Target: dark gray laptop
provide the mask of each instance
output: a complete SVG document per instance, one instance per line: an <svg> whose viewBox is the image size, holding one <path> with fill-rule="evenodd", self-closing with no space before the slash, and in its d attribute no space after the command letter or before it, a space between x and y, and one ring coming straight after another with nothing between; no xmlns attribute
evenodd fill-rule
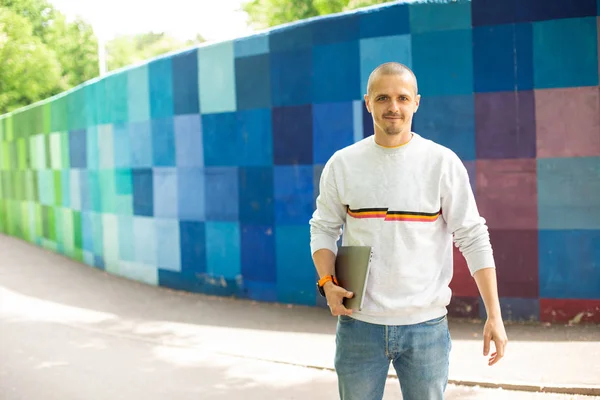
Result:
<svg viewBox="0 0 600 400"><path fill-rule="evenodd" d="M371 246L342 246L338 248L335 266L335 272L339 285L349 291L355 294L352 299L345 298L343 303L346 308L360 311L363 306L369 273L371 264L372 250Z"/></svg>

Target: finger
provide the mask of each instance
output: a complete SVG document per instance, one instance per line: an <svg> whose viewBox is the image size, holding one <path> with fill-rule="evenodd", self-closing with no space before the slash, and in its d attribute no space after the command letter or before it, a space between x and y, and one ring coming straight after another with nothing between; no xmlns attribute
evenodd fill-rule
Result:
<svg viewBox="0 0 600 400"><path fill-rule="evenodd" d="M483 355L486 356L489 354L490 348L490 338L488 335L484 335L484 340Z"/></svg>
<svg viewBox="0 0 600 400"><path fill-rule="evenodd" d="M348 298L352 298L354 295L354 293L349 291L346 291L344 295L344 297Z"/></svg>

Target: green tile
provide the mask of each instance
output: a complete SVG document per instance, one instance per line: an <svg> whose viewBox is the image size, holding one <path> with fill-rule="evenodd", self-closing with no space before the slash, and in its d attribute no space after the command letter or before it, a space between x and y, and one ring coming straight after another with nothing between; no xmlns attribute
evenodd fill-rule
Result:
<svg viewBox="0 0 600 400"><path fill-rule="evenodd" d="M61 143L61 132L55 132L48 135L50 146L50 168L54 170L59 170L64 167L62 167L62 156L61 152L62 148Z"/></svg>
<svg viewBox="0 0 600 400"><path fill-rule="evenodd" d="M112 118L111 106L107 97L106 88L106 79L102 79L94 83L96 87L96 98L97 120L98 125L110 123Z"/></svg>
<svg viewBox="0 0 600 400"><path fill-rule="evenodd" d="M54 178L53 183L54 181L54 198L55 196L54 203L56 205L61 205L62 203L62 193L61 172L60 170L54 170L53 172Z"/></svg>
<svg viewBox="0 0 600 400"><path fill-rule="evenodd" d="M4 128L6 117L4 116L0 116L0 143L4 141L4 132L5 128Z"/></svg>
<svg viewBox="0 0 600 400"><path fill-rule="evenodd" d="M6 118L5 123L5 133L4 131L6 141L12 141L13 139L13 118L14 117L10 116Z"/></svg>
<svg viewBox="0 0 600 400"><path fill-rule="evenodd" d="M104 169L99 172L100 179L99 180L100 184L101 202L101 211L104 213L116 213L116 196L115 179L115 175L112 169Z"/></svg>
<svg viewBox="0 0 600 400"><path fill-rule="evenodd" d="M42 132L47 134L51 132L51 105L49 102L42 105L43 128Z"/></svg>
<svg viewBox="0 0 600 400"><path fill-rule="evenodd" d="M68 256L72 257L75 248L74 243L74 234L73 213L70 209L64 208L62 215L62 231L63 235L62 238L62 242L65 252Z"/></svg>
<svg viewBox="0 0 600 400"><path fill-rule="evenodd" d="M34 120L33 123L33 133L36 134L40 133L44 133L44 109L42 105L39 105L34 108L33 115Z"/></svg>
<svg viewBox="0 0 600 400"><path fill-rule="evenodd" d="M77 211L73 211L72 216L73 222L74 240L74 244L75 248L81 250L83 241L82 235L81 218L81 212Z"/></svg>
<svg viewBox="0 0 600 400"><path fill-rule="evenodd" d="M70 130L85 129L87 122L86 118L87 116L87 107L86 96L84 88L80 88L75 90L67 95L68 128Z"/></svg>
<svg viewBox="0 0 600 400"><path fill-rule="evenodd" d="M60 207L56 207L55 209L54 207L55 224L54 228L55 236L55 240L59 249L63 247L62 245L63 241L64 230L63 226L63 211L64 209Z"/></svg>
<svg viewBox="0 0 600 400"><path fill-rule="evenodd" d="M44 226L44 220L42 210L42 205L36 202L35 207L35 217L34 217L36 222L34 239L39 237L43 237L44 235L44 230L43 232Z"/></svg>
<svg viewBox="0 0 600 400"><path fill-rule="evenodd" d="M67 97L63 96L58 98L51 102L51 122L50 127L52 132L57 131L68 130L67 105L66 98Z"/></svg>
<svg viewBox="0 0 600 400"><path fill-rule="evenodd" d="M70 169L69 142L69 133L66 131L60 133L61 157L61 168L64 169Z"/></svg>
<svg viewBox="0 0 600 400"><path fill-rule="evenodd" d="M128 70L127 86L128 92L128 117L130 122L138 122L150 120L150 102L149 89L148 68L147 64Z"/></svg>
<svg viewBox="0 0 600 400"><path fill-rule="evenodd" d="M21 138L17 140L17 157L18 169L23 170L27 169L29 168L28 161L28 156L27 158L28 150L27 145L29 141L25 138Z"/></svg>

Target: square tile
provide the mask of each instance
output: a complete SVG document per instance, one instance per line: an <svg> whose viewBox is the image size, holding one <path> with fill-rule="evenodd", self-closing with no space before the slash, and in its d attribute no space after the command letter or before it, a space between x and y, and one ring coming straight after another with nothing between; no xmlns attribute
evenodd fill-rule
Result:
<svg viewBox="0 0 600 400"><path fill-rule="evenodd" d="M273 108L272 118L274 155L274 164L279 165L312 164L313 133L312 130L312 109L311 105L306 105L302 106Z"/></svg>
<svg viewBox="0 0 600 400"><path fill-rule="evenodd" d="M118 229L119 251L119 256L120 260L125 261L129 261L131 262L135 260L134 239L134 235L133 222L134 218L131 216L121 216L121 214L118 218Z"/></svg>
<svg viewBox="0 0 600 400"><path fill-rule="evenodd" d="M235 166L238 162L238 152L240 139L237 134L237 116L234 111L229 113L207 114L202 115L202 129L204 156L204 161L206 166Z"/></svg>
<svg viewBox="0 0 600 400"><path fill-rule="evenodd" d="M205 274L207 266L206 255L206 230L205 223L193 221L179 221L181 252L181 272L184 273Z"/></svg>
<svg viewBox="0 0 600 400"><path fill-rule="evenodd" d="M491 229L530 230L537 229L538 223L537 208L538 204L537 187L537 167L535 159L505 159L501 160L477 160L477 203L481 214L486 220L488 225Z"/></svg>
<svg viewBox="0 0 600 400"><path fill-rule="evenodd" d="M490 228L490 240L492 244L496 266L496 271L498 282L498 289L500 297L515 297L536 299L539 295L538 266L538 234L537 230L503 230Z"/></svg>
<svg viewBox="0 0 600 400"><path fill-rule="evenodd" d="M70 172L71 175L70 180L70 205L73 210L80 211L82 210L82 189L81 185L82 175L82 171L77 169L71 169Z"/></svg>
<svg viewBox="0 0 600 400"><path fill-rule="evenodd" d="M132 158L131 139L129 131L129 126L126 124L118 124L113 127L113 145L114 167L117 168L126 168L132 166Z"/></svg>
<svg viewBox="0 0 600 400"><path fill-rule="evenodd" d="M313 44L313 24L311 23L303 22L286 26L274 27L269 34L269 48L271 53L285 51L289 51L296 52L300 50L310 49Z"/></svg>
<svg viewBox="0 0 600 400"><path fill-rule="evenodd" d="M132 169L132 181L134 214L140 216L152 216L154 207L153 202L153 176L152 169Z"/></svg>
<svg viewBox="0 0 600 400"><path fill-rule="evenodd" d="M203 138L201 122L201 118L199 114L191 114L187 115L179 115L174 118L175 148L176 162L177 166L184 167L200 167L204 166L204 153Z"/></svg>
<svg viewBox="0 0 600 400"><path fill-rule="evenodd" d="M476 93L475 98L476 153L478 158L496 159L503 158L536 158L536 139L535 106L534 95L532 91L524 92L510 92Z"/></svg>
<svg viewBox="0 0 600 400"><path fill-rule="evenodd" d="M84 129L87 125L88 104L86 102L86 94L85 87L79 87L66 95L67 100L68 126L68 130L80 129ZM42 124L40 112L37 110L42 108L38 106L39 107L30 108L25 112L27 116L26 119L30 121L37 120L37 124ZM42 133L43 127L42 128L30 126L28 134ZM127 86L125 80L125 89ZM125 97L127 94L125 91Z"/></svg>
<svg viewBox="0 0 600 400"><path fill-rule="evenodd" d="M534 53L534 77L535 87L539 89L546 88L552 88L586 86L597 86L599 81L598 76L598 35L595 17L584 18L566 19L539 22L533 23ZM577 46L572 45L577 42Z"/></svg>
<svg viewBox="0 0 600 400"><path fill-rule="evenodd" d="M416 2L409 5L410 32L417 33L432 31L439 31L463 29L471 29L471 1L456 1L448 3L420 3Z"/></svg>
<svg viewBox="0 0 600 400"><path fill-rule="evenodd" d="M245 37L235 39L234 42L235 57L245 57L262 54L269 53L269 33L258 33L253 35Z"/></svg>
<svg viewBox="0 0 600 400"><path fill-rule="evenodd" d="M153 171L153 215L159 218L167 218L176 219L178 216L178 187L177 168L154 168Z"/></svg>
<svg viewBox="0 0 600 400"><path fill-rule="evenodd" d="M87 157L86 130L76 130L74 131L69 131L69 154L72 168L85 169Z"/></svg>
<svg viewBox="0 0 600 400"><path fill-rule="evenodd" d="M158 283L158 269L154 266L141 263L133 262L128 262L122 261L119 265L119 274L124 277L132 280L144 283L148 285L156 286Z"/></svg>
<svg viewBox="0 0 600 400"><path fill-rule="evenodd" d="M374 123L372 117L372 116L366 107L366 104L363 100L362 104L363 112L363 137L365 138L374 135ZM413 120L413 125L414 123L414 118Z"/></svg>
<svg viewBox="0 0 600 400"><path fill-rule="evenodd" d="M127 89L128 87L128 116L130 122L138 122L150 120L150 98L148 72L148 64L128 69Z"/></svg>
<svg viewBox="0 0 600 400"><path fill-rule="evenodd" d="M490 0L472 0L471 11L472 9L472 26L497 25L512 23L516 21L517 4L523 4L523 0L506 0L502 1Z"/></svg>
<svg viewBox="0 0 600 400"><path fill-rule="evenodd" d="M272 115L270 107L265 109L255 109L238 111L237 116L237 139L239 142L239 147L237 150L237 165L244 166L269 166L273 165L273 145L272 122Z"/></svg>
<svg viewBox="0 0 600 400"><path fill-rule="evenodd" d="M113 265L118 264L119 260L118 218L115 214L101 214L103 237L103 257L107 265Z"/></svg>
<svg viewBox="0 0 600 400"><path fill-rule="evenodd" d="M135 168L151 168L153 164L152 136L151 121L146 121L142 122L131 123L129 127L129 134L130 136L129 141L131 148L131 166Z"/></svg>
<svg viewBox="0 0 600 400"><path fill-rule="evenodd" d="M275 255L275 234L273 225L255 225L241 224L241 272L245 282L277 283L277 275Z"/></svg>
<svg viewBox="0 0 600 400"><path fill-rule="evenodd" d="M479 295L478 289L474 280L468 268L466 260L460 251L456 246L453 246L453 262L454 266L453 271L453 277L450 286L454 296L465 297L478 297Z"/></svg>
<svg viewBox="0 0 600 400"><path fill-rule="evenodd" d="M422 98L419 108L413 118L414 124L418 126L417 130L420 135L451 149L463 160L475 160L475 129L474 122L475 118L474 101L473 95L458 95L456 96L437 96Z"/></svg>
<svg viewBox="0 0 600 400"><path fill-rule="evenodd" d="M177 272L181 271L180 236L179 222L175 219L159 219L155 219L156 237L156 247L157 253L156 258L157 264L157 268L170 271Z"/></svg>
<svg viewBox="0 0 600 400"><path fill-rule="evenodd" d="M544 322L559 323L567 323L577 317L581 317L581 322L586 323L600 323L600 300L592 299L587 300L575 299L546 299L542 298L540 301L540 320Z"/></svg>
<svg viewBox="0 0 600 400"><path fill-rule="evenodd" d="M348 13L346 14L338 14L334 16L329 16L317 19L311 22L313 34L313 45L317 46L326 44L330 44L342 42L354 41L358 39L359 35L359 15L355 13Z"/></svg>
<svg viewBox="0 0 600 400"><path fill-rule="evenodd" d="M113 124L108 124L104 125L100 125L98 128L98 141L99 163L99 169L107 169L114 168L115 164L114 163L115 158L114 151L114 147L113 140L114 142Z"/></svg>
<svg viewBox="0 0 600 400"><path fill-rule="evenodd" d="M148 65L148 70L150 105L150 116L154 119L159 119L173 116L174 111L173 94L172 62L171 58L162 58L151 61Z"/></svg>
<svg viewBox="0 0 600 400"><path fill-rule="evenodd" d="M448 315L453 318L480 319L480 307L484 309L484 306L480 304L480 300L479 297L471 297L453 296L450 303L447 307L448 311Z"/></svg>
<svg viewBox="0 0 600 400"><path fill-rule="evenodd" d="M313 87L312 96L312 101L315 103L350 101L362 98L359 87L360 81L359 41L345 42L326 45L322 45L313 47L312 83Z"/></svg>
<svg viewBox="0 0 600 400"><path fill-rule="evenodd" d="M522 298L512 297L500 297L500 303L501 313L504 319L508 321L538 321L540 313L539 299ZM480 318L484 319L488 318L484 307L480 307Z"/></svg>
<svg viewBox="0 0 600 400"><path fill-rule="evenodd" d="M198 56L198 49L192 49L172 55L172 77L174 115L195 114L199 114Z"/></svg>
<svg viewBox="0 0 600 400"><path fill-rule="evenodd" d="M577 88L535 90L535 98L537 129L537 154L539 158L560 157L577 157L600 156L600 87L581 87Z"/></svg>
<svg viewBox="0 0 600 400"><path fill-rule="evenodd" d="M271 107L271 80L270 67L271 63L269 54L261 54L259 55L235 58L235 82L237 106L237 110Z"/></svg>
<svg viewBox="0 0 600 400"><path fill-rule="evenodd" d="M539 21L576 18L590 16L594 16L596 9L594 0L581 0L573 1L549 0L542 2L531 0L527 0L519 2L516 8L516 19L519 21Z"/></svg>
<svg viewBox="0 0 600 400"><path fill-rule="evenodd" d="M206 222L206 243L207 265L207 273L213 277L234 280L240 279L241 273L241 248L240 227L238 222Z"/></svg>
<svg viewBox="0 0 600 400"><path fill-rule="evenodd" d="M312 49L303 49L305 50L289 51L271 52L270 56L271 94L272 105L276 107L308 104L312 102L312 86L313 72Z"/></svg>
<svg viewBox="0 0 600 400"><path fill-rule="evenodd" d="M239 182L238 186L239 194L239 219L242 223L265 224L272 224L275 218L274 205L274 188L273 167L244 167L239 169Z"/></svg>
<svg viewBox="0 0 600 400"><path fill-rule="evenodd" d="M489 92L519 90L531 90L533 86L533 33L531 24L499 25L477 27L473 31L474 88L476 92Z"/></svg>
<svg viewBox="0 0 600 400"><path fill-rule="evenodd" d="M177 169L178 186L178 190L177 194L179 219L183 221L204 221L206 213L205 208L205 195L206 191L205 184L205 171L201 168L187 168L181 167Z"/></svg>
<svg viewBox="0 0 600 400"><path fill-rule="evenodd" d="M410 32L409 15L409 8L408 4L394 4L378 7L364 12L360 14L360 20L359 25L361 38L366 38L406 34Z"/></svg>
<svg viewBox="0 0 600 400"><path fill-rule="evenodd" d="M167 118L157 119L152 119L152 165L162 167L175 166L175 143L174 124L172 116Z"/></svg>
<svg viewBox="0 0 600 400"><path fill-rule="evenodd" d="M234 51L233 42L229 41L199 48L198 52L200 107L201 113L213 113L230 112L236 110L235 70L234 61Z"/></svg>
<svg viewBox="0 0 600 400"><path fill-rule="evenodd" d="M275 232L275 240L277 288L277 300L282 303L301 304L311 306L315 305L316 291L315 283L317 278L315 276L316 271L314 267L310 268L313 263L310 248L310 227L307 224L303 225L277 225Z"/></svg>
<svg viewBox="0 0 600 400"><path fill-rule="evenodd" d="M600 293L600 248L600 230L539 230L539 265L540 297L555 299L600 299Z"/></svg>
<svg viewBox="0 0 600 400"><path fill-rule="evenodd" d="M89 210L100 213L102 211L101 198L100 180L99 171L95 170L88 170L87 189L89 197L89 201L88 205L90 206Z"/></svg>
<svg viewBox="0 0 600 400"><path fill-rule="evenodd" d="M354 119L348 117L354 113L354 107L352 102L344 102L340 103L331 103L317 104L313 105L313 162L325 164L335 152L354 143ZM360 126L362 132L362 124Z"/></svg>
<svg viewBox="0 0 600 400"><path fill-rule="evenodd" d="M98 100L97 98L98 84L91 84L83 86L85 97L85 117L86 122L85 127L93 126L98 124L98 106L97 108ZM56 131L52 129L52 114L53 102L47 103L49 111L47 115L47 120L50 131ZM130 91L132 85L135 81L130 82L128 78L128 99L131 99L131 95ZM146 80L146 94L147 92L147 78Z"/></svg>
<svg viewBox="0 0 600 400"><path fill-rule="evenodd" d="M353 132L354 142L358 142L364 138L363 123L363 107L364 100L356 100L352 102L353 114ZM314 124L314 118L313 120L313 126Z"/></svg>
<svg viewBox="0 0 600 400"><path fill-rule="evenodd" d="M89 170L99 170L99 162L98 139L98 126L93 126L88 128L86 132L87 136L86 145L86 154L87 158L86 163L86 168Z"/></svg>
<svg viewBox="0 0 600 400"><path fill-rule="evenodd" d="M428 32L412 35L412 58L413 68L418 80L420 93L424 96L434 96L468 94L473 93L473 73L472 30L460 30L437 32Z"/></svg>
<svg viewBox="0 0 600 400"><path fill-rule="evenodd" d="M273 303L277 301L277 284L274 282L265 282L251 281L245 280L243 289L246 296L249 299L262 302L269 302Z"/></svg>
<svg viewBox="0 0 600 400"><path fill-rule="evenodd" d="M109 75L105 78L105 92L108 109L108 121L105 123L124 123L128 122L128 74L126 71L122 71Z"/></svg>
<svg viewBox="0 0 600 400"><path fill-rule="evenodd" d="M313 165L307 165L305 166L278 166L274 168L274 187L275 209L275 220L277 224L308 224L314 210L313 195L314 190L313 185Z"/></svg>
<svg viewBox="0 0 600 400"><path fill-rule="evenodd" d="M581 157L577 158L537 159L538 181L538 201L539 229L555 229L559 230L580 229L600 229L600 205L597 200L600 196L600 157L594 157L586 158Z"/></svg>
<svg viewBox="0 0 600 400"><path fill-rule="evenodd" d="M205 201L206 207L206 219L212 221L237 221L239 216L238 211L239 194L238 185L238 167L210 167L205 169L206 186L211 189L206 192L206 197Z"/></svg>
<svg viewBox="0 0 600 400"><path fill-rule="evenodd" d="M357 93L361 95L360 99L362 99L362 95L367 93L367 86L369 77L373 70L383 63L390 62L399 62L411 68L412 64L411 35L406 35L388 36L363 39L359 41L360 59L360 87Z"/></svg>

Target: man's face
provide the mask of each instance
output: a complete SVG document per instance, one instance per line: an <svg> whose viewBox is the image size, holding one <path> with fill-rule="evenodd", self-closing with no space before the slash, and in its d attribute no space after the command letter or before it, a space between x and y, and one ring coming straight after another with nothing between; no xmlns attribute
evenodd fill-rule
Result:
<svg viewBox="0 0 600 400"><path fill-rule="evenodd" d="M419 106L420 96L415 93L415 84L414 79L410 73L402 73L404 74L379 75L374 77L372 83L370 92L365 96L365 100L368 111L372 114L375 131L381 133L388 135L399 135L406 132L410 132L412 124L413 115Z"/></svg>

